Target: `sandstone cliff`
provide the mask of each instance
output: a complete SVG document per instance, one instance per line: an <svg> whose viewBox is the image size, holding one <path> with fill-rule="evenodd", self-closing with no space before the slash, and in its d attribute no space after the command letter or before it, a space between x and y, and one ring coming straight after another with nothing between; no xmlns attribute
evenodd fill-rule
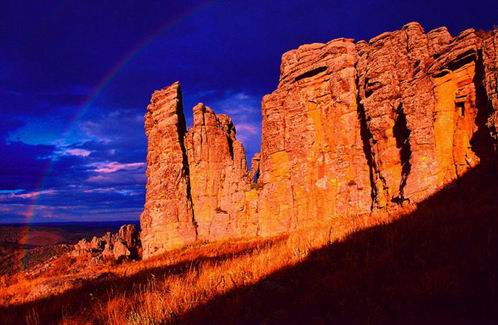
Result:
<svg viewBox="0 0 498 325"><path fill-rule="evenodd" d="M180 88L178 82L154 93L147 110L145 125L148 140L146 205L141 218L142 233L141 237L145 258L163 251L200 240L210 241L235 237L276 235L318 221L388 210L398 205L420 202L480 163L496 167L496 148L498 141L498 31L480 32L470 29L453 38L444 26L426 33L418 23L410 23L398 31L381 34L368 42L338 39L322 44L304 45L283 55L278 89L262 99L262 136L261 153L252 158L252 168L248 172L243 145L236 140L236 130L229 116L215 114L213 110L203 104L195 105L193 127L187 132L182 108Z"/></svg>

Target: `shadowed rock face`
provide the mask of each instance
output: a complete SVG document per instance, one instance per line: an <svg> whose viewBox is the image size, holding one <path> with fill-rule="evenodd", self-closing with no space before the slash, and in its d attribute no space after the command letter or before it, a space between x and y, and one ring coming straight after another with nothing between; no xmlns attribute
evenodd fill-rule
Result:
<svg viewBox="0 0 498 325"><path fill-rule="evenodd" d="M199 240L212 240L251 236L268 236L290 231L316 221L389 210L401 204L416 204L480 163L496 167L496 146L498 142L498 31L480 32L470 29L453 38L444 27L426 33L418 23L410 23L398 31L381 34L368 42L338 39L322 44L304 45L283 55L278 89L262 99L262 150L252 160L252 168L248 172L243 145L236 140L235 126L227 115L218 114L203 104L195 105L193 127L187 131L181 104L181 95L178 82L154 93L146 115L145 127L148 138L147 194L145 208L141 218L141 238L145 257Z"/></svg>

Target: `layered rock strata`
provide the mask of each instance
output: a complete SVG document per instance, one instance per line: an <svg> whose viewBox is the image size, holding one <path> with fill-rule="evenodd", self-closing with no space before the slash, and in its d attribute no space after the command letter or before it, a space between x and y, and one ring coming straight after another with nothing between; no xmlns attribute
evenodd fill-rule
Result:
<svg viewBox="0 0 498 325"><path fill-rule="evenodd" d="M235 128L229 116L222 114L216 115L212 109L202 104L198 104L193 109L193 126L187 133L184 140L187 152L188 164L190 175L191 198L193 205L193 210L197 231L197 239L209 241L229 238L235 236L238 227L236 216L237 212L243 210L244 194L248 189L248 185L245 179L247 175L247 164L243 146L235 137Z"/></svg>
<svg viewBox="0 0 498 325"><path fill-rule="evenodd" d="M410 23L398 31L384 33L368 41L355 42L350 39L337 39L324 44L319 43L304 45L283 55L278 89L262 99L262 134L261 153L252 158L251 170L248 170L243 146L236 138L235 127L228 116L216 113L202 103L194 107L192 129L186 130L178 82L154 93L147 111L145 125L148 140L146 205L141 220L144 258L199 240L207 241L246 236L269 236L289 231L315 222L388 210L395 206L420 202L480 163L496 167L498 116L498 31L482 32L470 29L453 38L444 26L426 33L418 23Z"/></svg>
<svg viewBox="0 0 498 325"><path fill-rule="evenodd" d="M194 242L197 238L196 226L193 213L189 175L189 168L184 141L186 126L182 104L181 92L179 83L175 83L170 86L153 94L145 118L145 128L148 141L147 148L147 187L145 207L140 219L141 225L141 239L145 257L150 253L184 245Z"/></svg>

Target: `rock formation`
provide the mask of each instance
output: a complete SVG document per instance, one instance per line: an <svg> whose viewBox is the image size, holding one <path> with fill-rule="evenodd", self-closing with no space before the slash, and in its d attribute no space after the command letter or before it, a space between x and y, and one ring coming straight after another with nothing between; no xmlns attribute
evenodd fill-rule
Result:
<svg viewBox="0 0 498 325"><path fill-rule="evenodd" d="M400 30L379 35L368 42L338 39L325 43L304 45L283 55L278 89L262 99L262 136L261 153L254 156L248 172L243 145L236 140L235 126L227 115L218 114L203 104L195 105L193 112L193 127L187 131L182 108L180 88L178 82L154 93L145 118L145 127L148 138L146 205L141 218L144 258L199 240L207 241L246 236L270 236L320 221L389 210L393 207L420 202L480 163L496 167L498 132L498 30L483 32L470 29L453 38L444 26L426 33L418 23L409 23Z"/></svg>
<svg viewBox="0 0 498 325"><path fill-rule="evenodd" d="M186 127L185 119L183 113L181 93L179 82L159 91L154 92L145 117L145 128L148 141L147 166L147 190L144 211L141 217L141 238L145 254L191 243L195 241L197 237L195 220L193 214L187 157L184 142Z"/></svg>
<svg viewBox="0 0 498 325"><path fill-rule="evenodd" d="M108 260L121 261L127 259L138 259L141 252L139 234L134 225L128 224L120 227L117 233L113 234L107 232L104 236L100 237L95 236L89 242L85 239L80 240L77 244L74 245L71 255L76 256L90 256L102 260Z"/></svg>
<svg viewBox="0 0 498 325"><path fill-rule="evenodd" d="M247 189L247 183L242 181L247 176L247 166L244 148L240 142L235 139L235 128L230 118L223 114L216 115L212 109L202 104L198 104L193 109L193 126L187 133L185 139L190 177L190 185L194 216L197 228L197 239L210 241L232 237L236 234L237 225L236 212L243 208L244 198L244 193Z"/></svg>

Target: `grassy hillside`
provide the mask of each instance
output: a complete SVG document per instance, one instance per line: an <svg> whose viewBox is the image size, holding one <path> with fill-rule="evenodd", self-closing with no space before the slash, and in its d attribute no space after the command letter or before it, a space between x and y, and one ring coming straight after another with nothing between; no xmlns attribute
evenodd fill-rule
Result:
<svg viewBox="0 0 498 325"><path fill-rule="evenodd" d="M335 220L285 236L265 240L233 241L192 246L153 259L116 266L95 264L65 256L55 261L42 272L4 278L0 294L0 318L5 324L38 323L58 323L69 324L92 323L127 324L186 323L339 323L388 323L461 324L494 323L498 322L498 183L496 174L483 174L481 166L427 200L416 209L406 210L403 217L380 215Z"/></svg>

